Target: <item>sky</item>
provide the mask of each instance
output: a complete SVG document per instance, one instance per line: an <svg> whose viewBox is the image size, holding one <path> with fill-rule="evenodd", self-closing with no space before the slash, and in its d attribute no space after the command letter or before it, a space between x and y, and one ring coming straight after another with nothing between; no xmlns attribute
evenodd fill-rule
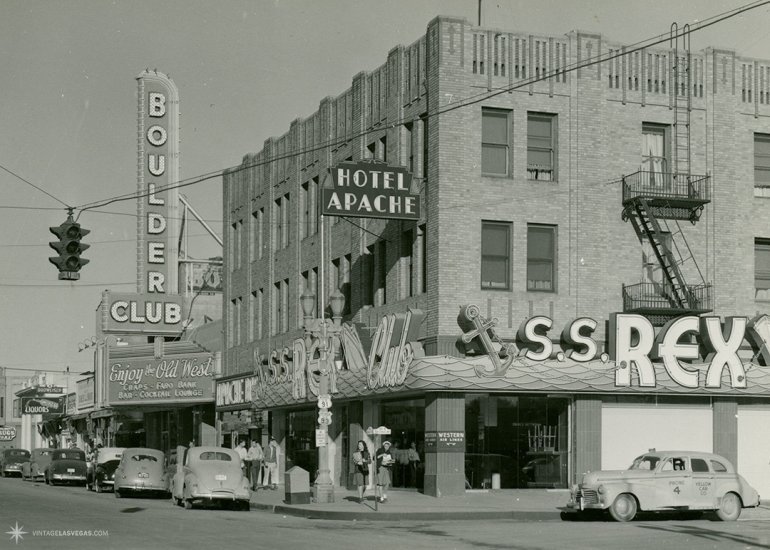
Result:
<svg viewBox="0 0 770 550"><path fill-rule="evenodd" d="M239 165L245 154L258 152L267 138L284 134L292 120L311 115L325 96L337 96L350 86L353 75L380 67L393 47L412 43L425 33L428 22L438 15L463 16L475 25L478 18L478 0L0 0L0 235L0 364L10 376L37 370L80 373L92 368L92 353L78 353L78 344L96 335L95 314L102 291L136 292L136 204L133 199L82 213L78 222L92 232L82 241L92 246L83 255L90 260L77 282L58 281L56 268L47 260L56 253L46 244L56 239L47 229L66 220L65 204L74 207L136 191L136 76L147 67L166 73L176 83L180 98L180 172L183 179ZM579 30L602 33L607 40L629 44L667 32L674 21L681 26L742 6L750 0L691 0L687 2L611 0L482 0L482 27L556 36ZM692 50L711 46L736 50L739 55L770 60L770 5L763 6L692 35ZM220 177L181 190L196 210L222 236L222 193ZM222 254L221 250L199 225L191 228L190 253L199 259Z"/></svg>

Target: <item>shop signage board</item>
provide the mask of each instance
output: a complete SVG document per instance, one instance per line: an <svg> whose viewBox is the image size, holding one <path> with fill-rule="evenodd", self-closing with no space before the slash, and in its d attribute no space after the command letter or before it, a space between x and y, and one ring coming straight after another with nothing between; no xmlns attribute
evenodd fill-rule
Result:
<svg viewBox="0 0 770 550"><path fill-rule="evenodd" d="M0 441L11 441L16 438L17 432L15 427L0 427Z"/></svg>
<svg viewBox="0 0 770 550"><path fill-rule="evenodd" d="M327 429L315 429L316 439L316 447L323 447L327 446L327 436L328 432Z"/></svg>
<svg viewBox="0 0 770 550"><path fill-rule="evenodd" d="M457 431L438 431L434 432L425 432L425 448L426 452L465 452L465 433Z"/></svg>
<svg viewBox="0 0 770 550"><path fill-rule="evenodd" d="M91 408L94 406L95 402L94 377L90 377L76 382L76 406L77 410L81 410Z"/></svg>
<svg viewBox="0 0 770 550"><path fill-rule="evenodd" d="M158 359L151 357L142 357L111 360L105 374L108 384L108 402L109 406L129 404L163 404L183 402L210 402L214 400L214 378L216 374L216 363L213 353L197 353L165 356Z"/></svg>
<svg viewBox="0 0 770 550"><path fill-rule="evenodd" d="M66 414L70 415L75 414L77 409L76 404L76 393L72 392L74 393L67 394L66 399Z"/></svg>
<svg viewBox="0 0 770 550"><path fill-rule="evenodd" d="M216 386L216 408L233 407L241 405L246 405L257 399L257 394L256 389L258 382L258 376L253 375L225 380L217 381Z"/></svg>
<svg viewBox="0 0 770 550"><path fill-rule="evenodd" d="M392 166L382 162L343 162L331 168L332 187L321 187L321 215L414 220L420 220L420 194L412 192L412 175L404 167Z"/></svg>
<svg viewBox="0 0 770 550"><path fill-rule="evenodd" d="M222 265L214 264L206 262L197 262L189 261L180 265L180 287L186 292L210 292L208 293L222 292L223 288L223 278Z"/></svg>
<svg viewBox="0 0 770 550"><path fill-rule="evenodd" d="M66 402L64 397L51 398L43 397L21 397L21 406L23 415L47 414L64 414Z"/></svg>
<svg viewBox="0 0 770 550"><path fill-rule="evenodd" d="M46 386L36 386L36 393L41 396L47 394L64 394L64 388L60 386L44 385Z"/></svg>

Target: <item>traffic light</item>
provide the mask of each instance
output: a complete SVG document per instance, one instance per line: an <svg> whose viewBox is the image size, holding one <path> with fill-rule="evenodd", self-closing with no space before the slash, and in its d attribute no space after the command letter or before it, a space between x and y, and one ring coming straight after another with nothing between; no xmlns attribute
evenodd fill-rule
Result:
<svg viewBox="0 0 770 550"><path fill-rule="evenodd" d="M81 253L91 246L90 245L81 243L81 239L91 231L84 229L78 223L74 221L71 214L70 214L65 222L58 226L54 227L50 227L50 231L59 238L59 242L52 242L48 244L59 253L59 257L49 257L49 261L58 267L60 280L77 280L81 277L78 272L89 260L80 257Z"/></svg>

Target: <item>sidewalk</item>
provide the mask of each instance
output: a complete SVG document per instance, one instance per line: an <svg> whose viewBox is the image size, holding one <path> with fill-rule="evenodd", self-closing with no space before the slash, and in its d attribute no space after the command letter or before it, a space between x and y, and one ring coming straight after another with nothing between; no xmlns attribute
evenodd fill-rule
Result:
<svg viewBox="0 0 770 550"><path fill-rule="evenodd" d="M274 513L316 519L385 521L418 520L505 519L521 521L559 521L569 499L569 491L565 489L526 489L466 491L464 495L434 498L412 490L388 490L388 501L377 505L377 512L372 492L367 493L364 503L357 503L357 491L335 487L335 503L285 504L284 486L279 486L277 490L262 489L252 493L250 508ZM743 509L740 520L770 520L770 501L764 501L760 507Z"/></svg>

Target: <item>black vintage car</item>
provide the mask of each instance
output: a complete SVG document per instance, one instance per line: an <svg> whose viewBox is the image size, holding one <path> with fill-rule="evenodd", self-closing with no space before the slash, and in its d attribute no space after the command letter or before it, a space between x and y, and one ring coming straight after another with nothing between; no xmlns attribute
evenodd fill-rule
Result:
<svg viewBox="0 0 770 550"><path fill-rule="evenodd" d="M114 489L115 471L120 463L125 448L107 447L101 447L96 450L93 459L87 472L86 485L87 489L100 493L106 489Z"/></svg>
<svg viewBox="0 0 770 550"><path fill-rule="evenodd" d="M51 461L46 468L44 474L45 482L52 485L68 483L69 484L85 484L87 467L86 462L85 451L78 449L57 449L53 451Z"/></svg>

